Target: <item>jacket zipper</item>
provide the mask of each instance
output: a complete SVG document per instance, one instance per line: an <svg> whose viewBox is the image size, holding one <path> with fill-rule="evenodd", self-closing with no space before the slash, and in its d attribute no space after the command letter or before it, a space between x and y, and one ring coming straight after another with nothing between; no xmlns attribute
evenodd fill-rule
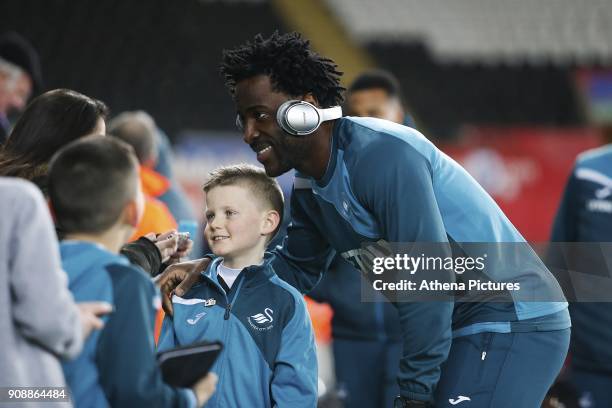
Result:
<svg viewBox="0 0 612 408"><path fill-rule="evenodd" d="M487 335L485 339L485 342L482 353L481 354L481 361L485 361L489 347L493 337L494 333L487 333Z"/></svg>
<svg viewBox="0 0 612 408"><path fill-rule="evenodd" d="M226 304L224 316L224 320L229 320L231 310L233 305L237 299L242 285L245 279L242 277L239 282L231 302L229 302L228 294L224 292L226 301ZM223 343L224 346L227 346L228 342L229 327L228 324L224 324ZM218 376L219 380L222 380L224 372L226 358L225 357L220 365ZM223 403L220 404L222 407Z"/></svg>

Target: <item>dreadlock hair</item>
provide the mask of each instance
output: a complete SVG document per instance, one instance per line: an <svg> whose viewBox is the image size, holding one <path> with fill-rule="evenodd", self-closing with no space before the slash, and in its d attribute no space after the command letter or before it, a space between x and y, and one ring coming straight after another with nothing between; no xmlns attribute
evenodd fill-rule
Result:
<svg viewBox="0 0 612 408"><path fill-rule="evenodd" d="M340 86L340 78L342 74L333 60L319 55L310 49L310 42L302 38L301 34L294 32L280 35L277 30L266 40L261 34L257 34L252 41L231 50L224 50L220 71L231 94L234 95L236 84L241 81L261 74L270 76L272 86L275 91L284 93L292 97L299 97L311 92L322 108L340 105L343 101L344 88Z"/></svg>

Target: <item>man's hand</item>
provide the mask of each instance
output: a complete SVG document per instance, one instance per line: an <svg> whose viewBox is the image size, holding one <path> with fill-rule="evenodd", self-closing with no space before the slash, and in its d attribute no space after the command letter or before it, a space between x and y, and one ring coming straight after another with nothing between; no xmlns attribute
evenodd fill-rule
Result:
<svg viewBox="0 0 612 408"><path fill-rule="evenodd" d="M155 279L155 283L160 287L162 298L162 305L165 312L168 316L173 316L173 310L171 298L174 292L179 296L184 295L199 279L201 271L205 270L211 261L210 257L176 264L170 266Z"/></svg>
<svg viewBox="0 0 612 408"><path fill-rule="evenodd" d="M82 302L77 304L80 312L80 316L83 332L83 336L84 340L95 330L103 329L105 323L98 317L112 312L112 305L106 302Z"/></svg>
<svg viewBox="0 0 612 408"><path fill-rule="evenodd" d="M192 389L196 396L198 403L198 407L202 406L208 401L215 391L218 378L215 373L210 372L208 374L193 385Z"/></svg>

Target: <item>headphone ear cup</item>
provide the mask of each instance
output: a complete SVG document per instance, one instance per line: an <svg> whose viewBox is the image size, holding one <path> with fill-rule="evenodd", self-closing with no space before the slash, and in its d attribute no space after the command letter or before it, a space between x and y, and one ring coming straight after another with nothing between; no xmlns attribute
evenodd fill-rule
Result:
<svg viewBox="0 0 612 408"><path fill-rule="evenodd" d="M293 129L292 129L287 125L286 120L285 114L288 109L294 104L298 102L294 100L289 100L284 103L278 108L277 113L277 122L280 128L287 133L292 135L296 135Z"/></svg>
<svg viewBox="0 0 612 408"><path fill-rule="evenodd" d="M308 102L300 101L287 101L277 109L277 121L280 127L286 132L292 135L306 135L314 132L321 125L321 118L316 107Z"/></svg>

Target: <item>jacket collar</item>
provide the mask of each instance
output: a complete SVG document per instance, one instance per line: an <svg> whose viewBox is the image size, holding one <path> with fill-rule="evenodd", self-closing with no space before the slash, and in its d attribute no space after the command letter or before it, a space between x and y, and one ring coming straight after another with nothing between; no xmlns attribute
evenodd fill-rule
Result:
<svg viewBox="0 0 612 408"><path fill-rule="evenodd" d="M235 284L240 280L244 280L243 287L252 287L257 286L268 280L271 277L275 275L273 269L270 265L275 256L272 253L266 252L262 264L258 265L253 265L243 268L236 280ZM202 275L218 284L217 269L223 260L223 257L216 257L209 265L207 269L201 273Z"/></svg>

